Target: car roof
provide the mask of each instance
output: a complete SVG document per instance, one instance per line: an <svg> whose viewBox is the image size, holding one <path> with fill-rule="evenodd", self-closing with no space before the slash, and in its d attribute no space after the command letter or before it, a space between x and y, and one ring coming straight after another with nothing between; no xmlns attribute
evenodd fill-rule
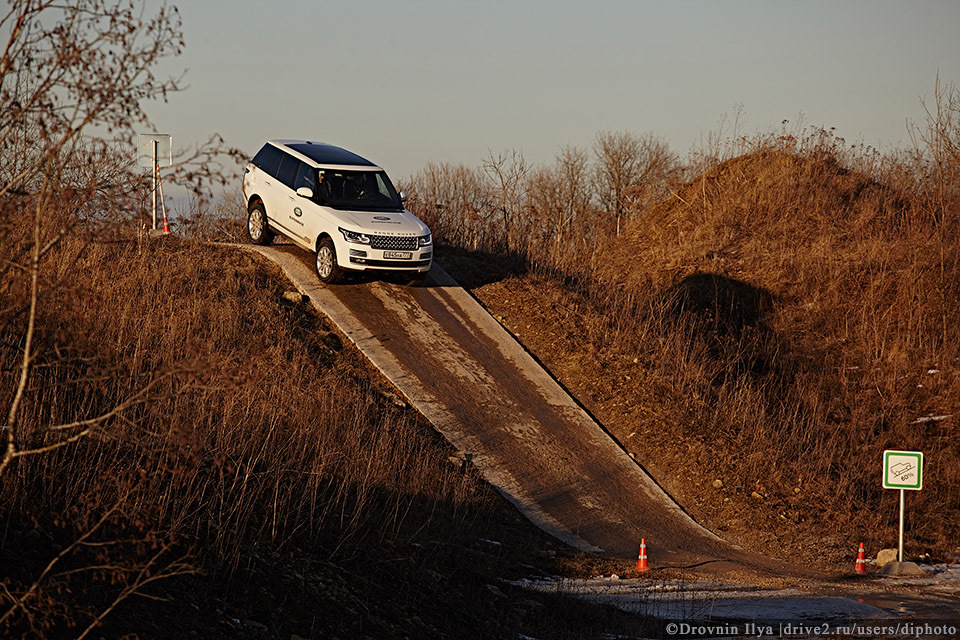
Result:
<svg viewBox="0 0 960 640"><path fill-rule="evenodd" d="M349 168L363 170L380 170L380 167L366 159L350 151L328 143L307 140L293 139L279 139L269 141L276 146L283 147L292 151L315 164L318 168Z"/></svg>

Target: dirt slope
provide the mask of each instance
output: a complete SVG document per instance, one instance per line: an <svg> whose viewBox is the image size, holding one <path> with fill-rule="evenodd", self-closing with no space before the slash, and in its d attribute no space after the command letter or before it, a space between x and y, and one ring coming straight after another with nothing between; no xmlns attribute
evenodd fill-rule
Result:
<svg viewBox="0 0 960 640"><path fill-rule="evenodd" d="M960 399L957 309L960 303L959 227L948 219L940 226L893 174L848 168L833 152L816 150L803 154L772 150L731 159L678 189L673 196L628 224L623 238L601 246L595 270L519 265L511 276L486 274L472 283L471 292L516 335L692 515L725 538L771 555L842 570L851 567L859 541L866 542L868 553L897 544L897 495L880 487L880 462L883 449L923 450L937 483L911 497L906 546L917 557L951 560L956 554L958 453L953 436ZM487 257L452 253L449 258L456 273L485 273Z"/></svg>
<svg viewBox="0 0 960 640"><path fill-rule="evenodd" d="M565 394L502 328L441 270L435 270L422 288L410 288L379 281L361 281L335 287L319 287L312 273L312 257L297 249L276 247L260 251L283 266L288 277L330 317L498 490L540 527L573 546L626 560L635 559L640 538L647 538L653 567L694 568L707 572L758 574L804 572L731 546L691 520L596 423Z"/></svg>

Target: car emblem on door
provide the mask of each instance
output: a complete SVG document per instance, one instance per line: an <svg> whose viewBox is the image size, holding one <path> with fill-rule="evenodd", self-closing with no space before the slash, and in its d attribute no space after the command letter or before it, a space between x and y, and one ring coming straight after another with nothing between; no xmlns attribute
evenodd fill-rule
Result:
<svg viewBox="0 0 960 640"><path fill-rule="evenodd" d="M301 208L297 207L294 210L294 214L298 217L302 216L302 212Z"/></svg>

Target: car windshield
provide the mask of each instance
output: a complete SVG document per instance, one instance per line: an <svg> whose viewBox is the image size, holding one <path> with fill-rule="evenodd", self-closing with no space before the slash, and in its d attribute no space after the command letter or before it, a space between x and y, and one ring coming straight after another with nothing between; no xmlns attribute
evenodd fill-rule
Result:
<svg viewBox="0 0 960 640"><path fill-rule="evenodd" d="M362 210L401 210L402 206L398 194L386 174L381 171L354 171L334 169L318 169L318 196L321 204L339 209Z"/></svg>

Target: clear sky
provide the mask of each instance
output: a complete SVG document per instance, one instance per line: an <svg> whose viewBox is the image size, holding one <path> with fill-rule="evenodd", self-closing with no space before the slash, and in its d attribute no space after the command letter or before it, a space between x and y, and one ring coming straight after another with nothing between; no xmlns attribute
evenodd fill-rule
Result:
<svg viewBox="0 0 960 640"><path fill-rule="evenodd" d="M775 1L507 0L271 0L220 2L194 0L179 2L186 40L185 54L163 65L167 72L185 68L187 90L147 109L159 131L173 134L175 148L204 140L213 131L252 155L265 139L288 137L321 140L349 148L386 168L396 180L413 174L430 160L477 164L489 151L520 150L531 163L549 163L564 144L590 147L597 132L611 130L658 134L683 156L741 104L743 133L774 130L784 119L833 128L848 141L884 148L907 145L906 119L923 120L921 97L931 98L938 71L942 82L960 84L960 1L818 0Z"/></svg>

